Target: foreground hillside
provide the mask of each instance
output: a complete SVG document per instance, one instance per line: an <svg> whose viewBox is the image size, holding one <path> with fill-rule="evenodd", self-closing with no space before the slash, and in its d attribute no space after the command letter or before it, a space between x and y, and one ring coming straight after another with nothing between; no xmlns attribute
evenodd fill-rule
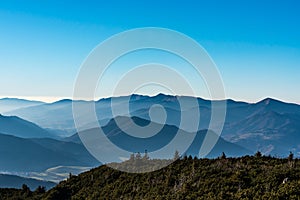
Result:
<svg viewBox="0 0 300 200"><path fill-rule="evenodd" d="M54 188L43 194L37 192L31 193L25 190L0 190L1 199L10 199L14 198L25 199L53 199L57 200L62 199L298 199L300 195L300 160L291 158L281 159L261 156L257 153L256 156L249 156L238 158L227 158L224 156L218 159L199 159L185 158L177 161L165 168L155 172L139 174L131 174L118 171L105 166L100 167L76 176L72 176L67 180L62 182ZM144 161L141 158L140 162L162 162L160 161ZM128 161L122 165L130 165L130 161Z"/></svg>

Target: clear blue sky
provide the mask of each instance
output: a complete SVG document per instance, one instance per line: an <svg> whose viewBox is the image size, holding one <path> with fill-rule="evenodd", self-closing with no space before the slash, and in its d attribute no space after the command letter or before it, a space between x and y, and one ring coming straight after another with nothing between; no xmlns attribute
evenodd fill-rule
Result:
<svg viewBox="0 0 300 200"><path fill-rule="evenodd" d="M300 2L296 0L278 1L257 1L253 0L237 1L157 1L54 1L46 0L29 1L2 0L0 6L0 96L15 96L47 100L72 96L73 86L80 65L94 47L108 37L125 30L134 28L151 26L168 28L179 31L195 39L206 49L217 65L224 81L227 97L239 100L254 102L267 97L271 97L290 102L300 103Z"/></svg>

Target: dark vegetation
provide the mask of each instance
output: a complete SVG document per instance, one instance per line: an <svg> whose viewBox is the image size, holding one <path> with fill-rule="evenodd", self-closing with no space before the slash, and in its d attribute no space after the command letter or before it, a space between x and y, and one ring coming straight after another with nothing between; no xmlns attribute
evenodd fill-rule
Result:
<svg viewBox="0 0 300 200"><path fill-rule="evenodd" d="M25 185L21 190L11 189L0 189L0 199L51 199L55 200L80 199L194 199L282 199L300 199L300 160L294 158L292 152L288 158L276 158L262 155L258 152L253 156L246 156L238 158L229 158L224 154L216 159L197 159L190 156L179 159L167 167L150 173L128 173L119 171L105 166L101 166L90 171L83 173L78 176L70 176L67 180L62 182L52 189L44 193L41 187L32 193ZM139 155L132 157L131 161L124 162L122 167L127 167L138 161L140 165L146 167L150 162L152 167L162 161L149 159Z"/></svg>
<svg viewBox="0 0 300 200"><path fill-rule="evenodd" d="M7 199L12 200L31 199L37 200L42 198L46 191L45 187L40 186L38 187L33 191L31 191L29 187L25 184L23 184L21 189L16 189L10 188L8 189L4 188L0 188L0 199L3 200Z"/></svg>

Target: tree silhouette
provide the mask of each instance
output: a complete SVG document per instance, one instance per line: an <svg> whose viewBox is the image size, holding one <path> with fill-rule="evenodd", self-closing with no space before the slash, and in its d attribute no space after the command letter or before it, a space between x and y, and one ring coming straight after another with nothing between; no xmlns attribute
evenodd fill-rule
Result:
<svg viewBox="0 0 300 200"><path fill-rule="evenodd" d="M223 151L222 154L220 158L222 159L226 159L226 155Z"/></svg>
<svg viewBox="0 0 300 200"><path fill-rule="evenodd" d="M288 161L290 162L293 161L294 155L291 151L288 157Z"/></svg>
<svg viewBox="0 0 300 200"><path fill-rule="evenodd" d="M258 151L255 153L255 157L260 158L262 155L260 151Z"/></svg>
<svg viewBox="0 0 300 200"><path fill-rule="evenodd" d="M173 160L178 160L180 157L179 151L176 150L174 154Z"/></svg>

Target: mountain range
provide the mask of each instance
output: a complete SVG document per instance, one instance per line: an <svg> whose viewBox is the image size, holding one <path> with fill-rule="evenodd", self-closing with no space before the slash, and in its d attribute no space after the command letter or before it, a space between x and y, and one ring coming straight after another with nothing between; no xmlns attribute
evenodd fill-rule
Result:
<svg viewBox="0 0 300 200"><path fill-rule="evenodd" d="M47 170L49 168L63 165L66 166L96 166L100 164L96 159L94 159L82 145L70 142L65 142L47 138L33 139L26 138L21 138L10 135L0 134L0 171L11 172L28 172L37 171L39 172Z"/></svg>
<svg viewBox="0 0 300 200"><path fill-rule="evenodd" d="M76 132L73 118L72 107L73 101L67 99L51 103L35 102L18 99L1 99L0 104L0 110L4 111L0 117L0 172L10 173L56 181L66 178L71 170L78 173L101 164L88 151L82 143ZM181 115L185 113L191 123L194 119L188 115L193 109L200 109L199 127L195 139L186 152L180 152L188 155L197 156L205 136L209 134L215 137L216 133L208 129L211 113L212 101L193 97L180 97L161 94L153 97L138 95L101 99L97 101L74 101L83 108L82 116L88 115L85 110L85 106L94 105L99 122L93 122L84 118L86 125L80 128L88 132L97 131L97 125L100 124L111 142L131 152L155 151L169 142L179 130L187 134L191 131L189 125L180 126ZM212 150L206 157L214 158L220 156L222 152L231 157L253 154L257 151L261 151L265 155L270 155L282 157L288 155L291 150L295 156L300 157L300 105L283 102L269 98L255 103L240 102L232 100L221 100L217 102L226 103L227 109L224 127L221 136ZM146 139L135 138L127 134L116 125L116 119L126 125L130 119L140 126L147 126L151 121L154 126L163 126L158 134ZM149 115L149 109L156 104L163 105L167 117L164 125L153 114ZM112 101L114 109L118 111L118 116L112 115ZM183 111L180 107L180 102L184 101L186 105ZM189 102L198 101L198 108ZM15 108L7 106L15 104ZM58 173L56 169L60 169Z"/></svg>
<svg viewBox="0 0 300 200"><path fill-rule="evenodd" d="M18 188L18 189L22 188L22 185L25 184L32 190L35 190L37 187L42 186L46 188L47 190L50 189L56 185L56 183L52 182L39 180L30 178L26 178L14 175L2 174L0 174L0 188Z"/></svg>
<svg viewBox="0 0 300 200"><path fill-rule="evenodd" d="M16 116L4 116L0 114L0 133L7 134L19 137L26 138L58 138L59 136L52 132L44 129L37 125L33 123L26 120L24 120Z"/></svg>
<svg viewBox="0 0 300 200"><path fill-rule="evenodd" d="M223 139L247 148L253 152L260 151L264 154L271 154L281 156L285 156L291 151L300 156L300 147L298 141L300 118L300 106L296 104L286 103L271 98L267 98L256 103L239 102L230 99L226 100L216 101L219 102L224 101L227 106L226 117L222 135ZM196 99L199 105L198 107L200 111L199 131L208 129L211 116L211 101L200 98L180 96L180 97L160 94L153 97L138 95L134 95L122 97L116 97L101 99L97 101L76 101L77 105L83 106L82 117L89 114L84 112L84 106L94 103L96 112L100 125L104 126L114 117L112 113L112 101L115 110L117 110L119 116L133 116L159 123L161 122L155 118L150 118L149 110L153 105L158 104L163 106L167 115L166 124L179 127L181 114L185 114L190 117L187 121L194 121L193 116L189 116L189 112L195 108L190 102ZM66 136L70 136L76 132L72 112L72 101L65 99L57 102L22 108L4 113L7 115L15 115L35 123L54 132L61 131L60 135ZM86 129L96 127L97 123L86 120ZM185 110L181 110L180 103L177 98L191 106L186 106ZM188 123L180 128L190 133L190 127ZM129 106L129 113L127 110Z"/></svg>
<svg viewBox="0 0 300 200"><path fill-rule="evenodd" d="M117 146L129 152L135 153L139 152L143 153L145 150L151 152L160 149L169 143L175 136L179 130L183 134L189 135L190 133L179 129L175 126L164 124L158 133L151 137L144 138L140 138L134 137L129 135L117 126L116 120L124 126L121 128L129 128L130 120L132 120L137 124L144 126L149 124L151 122L142 118L134 117L131 118L127 117L117 117L117 118L110 120L107 125L103 126L102 130L109 140ZM227 141L220 137L216 144L211 151L206 157L218 157L224 152L229 156L235 157L245 155L253 154L253 152L238 145ZM193 141L190 145L186 152L179 152L183 155L184 154L195 156L199 156L199 151L202 144L206 135L209 134L213 137L217 137L217 134L209 130L201 130L196 133ZM71 142L82 143L77 133L74 135L64 140ZM93 128L82 132L81 134L91 134L91 132L98 132L97 128ZM153 129L158 130L161 125L153 122L152 127ZM168 152L169 158L171 158L177 149L174 149L174 151Z"/></svg>
<svg viewBox="0 0 300 200"><path fill-rule="evenodd" d="M23 99L13 98L4 98L0 99L0 113L8 112L14 110L22 108L44 104L44 102L38 101L32 101Z"/></svg>
<svg viewBox="0 0 300 200"><path fill-rule="evenodd" d="M9 134L0 134L0 154L1 158L0 163L0 171L43 171L49 168L61 165L64 166L95 166L100 163L94 158L89 153L82 144L77 134L67 138L60 140L49 138L23 138L14 136L14 131ZM127 135L117 125L114 118L101 128L107 133L107 137L114 143L120 147L132 152L143 152L146 150L151 151L159 148L168 143L169 140L173 138L178 130L177 126L168 125L164 125L163 129L157 135L145 140ZM221 137L214 149L209 156L212 157L218 157L223 151L227 153L231 156L237 156L254 153L239 146L226 141ZM210 131L204 130L198 132L194 142L191 147L186 153L191 154L196 156L203 141L204 136L208 133L211 134L216 134ZM151 122L134 116L133 120L139 124L148 124ZM128 117L118 117L124 124L128 122L130 118ZM160 125L154 123L155 127ZM175 152L170 152L171 156ZM187 131L185 134L189 134Z"/></svg>

